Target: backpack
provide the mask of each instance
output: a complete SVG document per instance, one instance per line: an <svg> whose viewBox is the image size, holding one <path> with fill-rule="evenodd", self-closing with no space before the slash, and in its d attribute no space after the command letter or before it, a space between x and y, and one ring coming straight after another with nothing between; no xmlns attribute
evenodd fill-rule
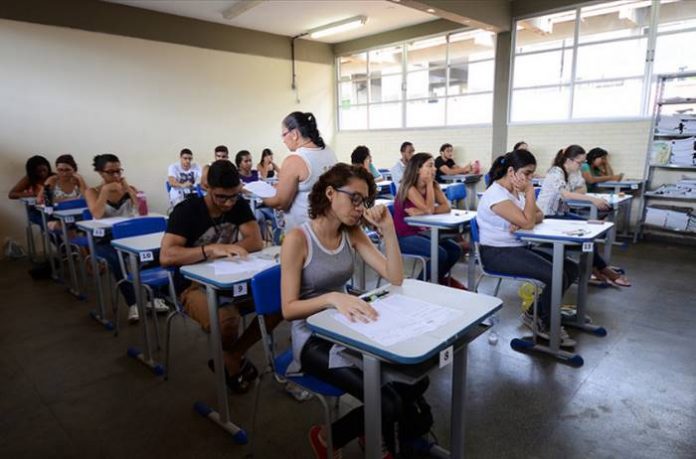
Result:
<svg viewBox="0 0 696 459"><path fill-rule="evenodd" d="M434 423L431 407L422 395L416 398L410 403L403 406L403 413L399 421L399 439L405 441L426 435L430 430Z"/></svg>

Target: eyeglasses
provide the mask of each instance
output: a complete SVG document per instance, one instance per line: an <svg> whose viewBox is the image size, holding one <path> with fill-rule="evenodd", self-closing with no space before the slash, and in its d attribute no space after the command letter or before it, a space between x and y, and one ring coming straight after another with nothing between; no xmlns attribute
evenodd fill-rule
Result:
<svg viewBox="0 0 696 459"><path fill-rule="evenodd" d="M111 176L120 175L123 173L124 169L120 168L121 169L107 170L103 170L102 173L106 174Z"/></svg>
<svg viewBox="0 0 696 459"><path fill-rule="evenodd" d="M213 197L216 202L221 203L234 202L239 198L240 194L241 193L235 193L237 194L230 195L212 194Z"/></svg>
<svg viewBox="0 0 696 459"><path fill-rule="evenodd" d="M350 196L351 203L356 207L365 207L365 208L369 207L369 198L364 196L357 192L351 192L346 190L340 189L336 189L336 191Z"/></svg>
<svg viewBox="0 0 696 459"><path fill-rule="evenodd" d="M56 168L57 172L62 173L68 173L73 171L73 169L71 168Z"/></svg>
<svg viewBox="0 0 696 459"><path fill-rule="evenodd" d="M573 161L580 165L584 164L585 161L583 160L572 159L572 161Z"/></svg>

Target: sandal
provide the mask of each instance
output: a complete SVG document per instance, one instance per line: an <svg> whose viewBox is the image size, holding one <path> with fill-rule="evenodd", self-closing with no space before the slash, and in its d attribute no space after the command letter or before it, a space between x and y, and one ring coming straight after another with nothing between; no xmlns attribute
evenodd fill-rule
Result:
<svg viewBox="0 0 696 459"><path fill-rule="evenodd" d="M608 281L613 285L619 287L631 287L632 285L625 276L621 275L615 279Z"/></svg>
<svg viewBox="0 0 696 459"><path fill-rule="evenodd" d="M258 371L254 365L250 361L243 357L240 363L240 370L234 375L230 375L226 368L225 371L225 376L226 384L234 393L242 394L246 393L250 390L252 383L258 376ZM210 359L208 362L208 366L211 371L215 372L214 364L214 360Z"/></svg>
<svg viewBox="0 0 696 459"><path fill-rule="evenodd" d="M590 278L588 282L589 285L595 286L601 288L606 288L610 286L609 282L603 280L593 274Z"/></svg>
<svg viewBox="0 0 696 459"><path fill-rule="evenodd" d="M608 266L610 269L622 275L624 275L626 274L626 270L624 268L617 266Z"/></svg>

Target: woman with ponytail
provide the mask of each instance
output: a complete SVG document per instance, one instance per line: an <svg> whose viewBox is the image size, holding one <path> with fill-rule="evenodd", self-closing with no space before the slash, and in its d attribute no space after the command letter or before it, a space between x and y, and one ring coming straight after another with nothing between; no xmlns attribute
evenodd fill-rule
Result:
<svg viewBox="0 0 696 459"><path fill-rule="evenodd" d="M559 218L579 218L570 214L566 201L571 200L588 201L592 203L600 210L608 210L610 206L606 200L586 194L585 184L580 171L586 160L586 152L580 145L571 145L559 151L551 168L544 179L538 201L544 215ZM608 265L600 255L595 244L593 260L593 281L602 285L609 283L619 287L630 287L631 285L627 278Z"/></svg>
<svg viewBox="0 0 696 459"><path fill-rule="evenodd" d="M285 212L284 217L285 232L299 226L309 219L308 212L308 197L314 184L320 176L338 162L335 153L326 146L318 130L316 119L312 113L292 112L283 120L281 127L281 135L283 142L291 152L285 159L282 164L277 186L277 194L273 197L264 199L264 203L268 206Z"/></svg>
<svg viewBox="0 0 696 459"><path fill-rule="evenodd" d="M489 173L491 180L478 205L476 220L479 228L480 242L479 250L483 265L490 271L508 275L530 277L544 283L546 287L538 298L538 322L536 326L538 335L547 340L550 320L553 262L552 256L517 239L513 233L519 229L531 229L545 217L536 203L534 190L531 180L536 168L536 160L532 153L526 150L516 150L498 158L494 162ZM577 264L566 258L563 270L563 293L574 282L578 275ZM561 327L561 346L571 347L576 343ZM525 325L533 328L533 313L525 312L522 317Z"/></svg>

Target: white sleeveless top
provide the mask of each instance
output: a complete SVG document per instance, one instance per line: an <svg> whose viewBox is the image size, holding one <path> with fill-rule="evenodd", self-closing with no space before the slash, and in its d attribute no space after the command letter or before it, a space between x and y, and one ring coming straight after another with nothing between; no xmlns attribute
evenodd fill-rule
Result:
<svg viewBox="0 0 696 459"><path fill-rule="evenodd" d="M338 162L335 154L329 147L321 148L309 148L301 147L289 155L298 155L305 163L309 172L308 178L298 184L298 191L290 208L284 215L286 233L305 222L309 220L308 209L308 197L314 184L315 184L320 176Z"/></svg>

